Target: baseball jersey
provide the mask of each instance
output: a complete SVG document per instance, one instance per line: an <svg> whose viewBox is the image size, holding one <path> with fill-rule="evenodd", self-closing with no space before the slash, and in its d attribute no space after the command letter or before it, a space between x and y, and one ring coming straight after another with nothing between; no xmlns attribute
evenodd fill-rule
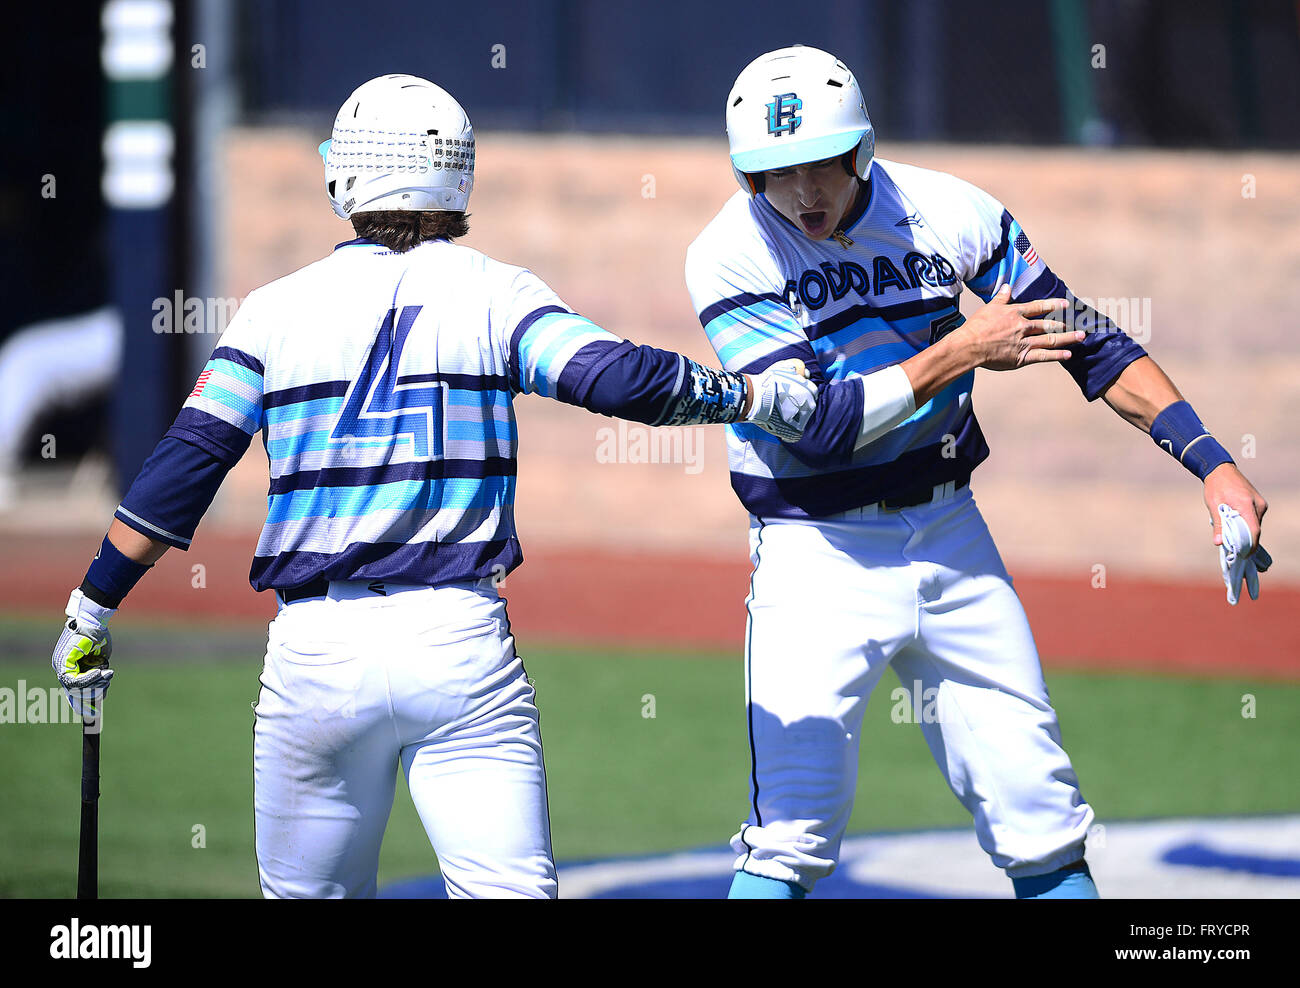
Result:
<svg viewBox="0 0 1300 988"><path fill-rule="evenodd" d="M966 478L990 452L971 407L973 370L949 384L907 419L859 449L854 448L863 412L863 377L915 355L963 323L958 301L964 284L986 301L1008 283L1015 302L1072 295L1038 255L1018 222L990 194L948 174L875 158L866 195L840 226L849 242L810 240L761 195L735 194L687 250L686 283L704 330L726 370L756 373L782 358L803 358L819 388L817 409L801 440L789 444L744 424L727 426L732 486L752 515L773 517L826 516L920 488ZM1144 350L1103 317L1090 330L1063 365L1092 401Z"/></svg>
<svg viewBox="0 0 1300 988"><path fill-rule="evenodd" d="M448 241L430 241L399 254L369 240L340 244L330 256L251 293L228 326L180 413L116 510L116 518L153 539L184 549L228 470L243 456L254 433L262 433L269 469L267 512L249 575L254 589L291 588L321 576L333 580L387 579L436 585L500 576L522 561L514 520L517 434L513 396L534 393L654 425L735 420L743 400L743 379L699 366L680 355L623 341L571 311L538 276Z"/></svg>

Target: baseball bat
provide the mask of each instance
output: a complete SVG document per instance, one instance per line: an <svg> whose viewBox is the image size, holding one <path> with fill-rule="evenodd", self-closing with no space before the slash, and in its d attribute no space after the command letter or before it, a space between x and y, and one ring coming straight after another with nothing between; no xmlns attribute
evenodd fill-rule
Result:
<svg viewBox="0 0 1300 988"><path fill-rule="evenodd" d="M99 792L100 729L102 714L102 707L94 718L83 718L80 834L78 864L77 899L98 899L97 813Z"/></svg>

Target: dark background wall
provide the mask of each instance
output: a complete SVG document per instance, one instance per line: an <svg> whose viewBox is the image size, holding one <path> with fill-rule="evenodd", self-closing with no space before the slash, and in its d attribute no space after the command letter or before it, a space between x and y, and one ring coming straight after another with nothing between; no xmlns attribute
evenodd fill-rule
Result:
<svg viewBox="0 0 1300 988"><path fill-rule="evenodd" d="M244 108L257 120L287 115L329 118L355 85L383 72L404 71L443 81L485 127L717 133L722 129L722 101L743 64L765 50L800 41L836 52L858 75L879 131L896 139L1053 143L1060 142L1157 144L1175 146L1300 146L1300 12L1292 0L950 0L831 0L794 6L783 0L715 4L689 0L636 4L584 0L484 1L452 8L422 0L399 0L367 6L363 25L353 4L333 0L288 0L272 4L244 2L239 8ZM506 68L492 68L492 47L505 45ZM1105 68L1094 67L1094 45L1105 45Z"/></svg>
<svg viewBox="0 0 1300 988"><path fill-rule="evenodd" d="M67 10L55 4L20 4L5 11L8 36L22 41L8 46L0 65L0 91L5 109L5 153L0 156L0 286L5 304L0 305L0 345L17 329L34 322L77 315L104 305L107 299L108 246L104 237L104 210L100 190L104 89L99 68L100 31L98 12L89 4L83 16L70 16ZM29 430L34 435L59 434L61 454L70 458L105 441L107 395L99 394L80 406L55 408ZM43 195L46 175L53 176L52 196ZM24 448L35 457L41 444L33 441Z"/></svg>

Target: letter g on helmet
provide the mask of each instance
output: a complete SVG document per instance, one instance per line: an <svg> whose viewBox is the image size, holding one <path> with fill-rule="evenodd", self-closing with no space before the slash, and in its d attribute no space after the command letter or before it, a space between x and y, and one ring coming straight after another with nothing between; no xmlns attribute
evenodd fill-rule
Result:
<svg viewBox="0 0 1300 988"><path fill-rule="evenodd" d="M753 194L763 191L763 172L844 155L847 170L865 180L874 154L874 133L858 83L847 67L834 56L819 49L798 45L762 54L743 69L727 97L726 122L733 172L742 189Z"/></svg>
<svg viewBox="0 0 1300 988"><path fill-rule="evenodd" d="M461 105L441 87L416 76L395 74L378 77L363 84L343 103L334 123L332 139L321 144L328 196L337 215L346 219L355 213L388 210L465 212L473 185L475 145L471 123Z"/></svg>

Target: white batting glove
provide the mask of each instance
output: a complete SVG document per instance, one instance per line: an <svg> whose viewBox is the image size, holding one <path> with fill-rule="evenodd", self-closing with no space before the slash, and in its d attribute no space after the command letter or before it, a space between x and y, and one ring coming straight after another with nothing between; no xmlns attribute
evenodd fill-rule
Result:
<svg viewBox="0 0 1300 988"><path fill-rule="evenodd" d="M784 441L793 442L800 439L815 409L817 387L808 377L808 372L802 360L792 359L775 363L753 379L755 393L746 420Z"/></svg>
<svg viewBox="0 0 1300 988"><path fill-rule="evenodd" d="M97 716L98 702L107 691L114 671L108 665L113 645L106 625L116 610L104 607L86 598L79 588L72 592L65 612L67 619L52 656L52 666L73 710L82 717Z"/></svg>
<svg viewBox="0 0 1300 988"><path fill-rule="evenodd" d="M1221 521L1222 543L1219 547L1221 570L1225 584L1228 604L1235 606L1238 602L1241 584L1244 579L1251 600L1257 600L1259 595L1258 573L1266 572L1272 563L1271 557L1263 547L1253 545L1248 525L1238 512L1226 504L1218 504L1218 510Z"/></svg>

